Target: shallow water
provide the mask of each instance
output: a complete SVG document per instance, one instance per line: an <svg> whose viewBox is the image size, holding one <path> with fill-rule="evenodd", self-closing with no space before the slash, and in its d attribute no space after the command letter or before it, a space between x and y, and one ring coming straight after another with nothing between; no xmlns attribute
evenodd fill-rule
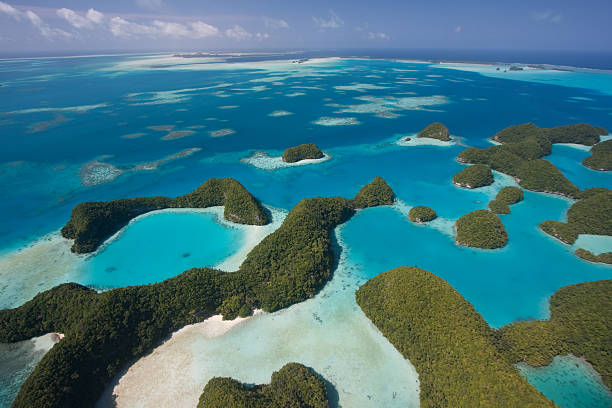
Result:
<svg viewBox="0 0 612 408"><path fill-rule="evenodd" d="M395 405L415 405L415 377L410 365L375 331L354 303L353 294L359 284L381 272L402 265L418 265L449 281L495 328L518 319L548 317L548 297L563 285L612 277L612 268L582 261L573 255L573 249L538 231L541 220L563 220L571 201L558 197L526 192L524 201L511 207L512 213L501 217L509 233L509 246L497 251L482 251L455 246L452 223L467 212L483 208L502 186L515 183L497 172L495 185L470 191L452 186L452 176L464 167L455 160L465 145L485 147L490 136L506 126L530 121L544 127L583 121L612 129L612 74L545 72L494 73L441 68L432 64L371 60L324 60L302 64L243 61L237 65L188 61L170 57L116 56L91 58L0 61L0 133L4 143L0 161L0 307L15 307L56 284L72 279L101 288L160 281L190 267L222 265L224 270L236 270L246 250L276 228L286 213L305 196L352 196L375 176L383 176L400 200L396 206L362 211L341 230L344 243L343 260L333 279L316 298L277 313L255 317L218 338L205 341L194 337L172 353L191 357L183 362L193 371L187 381L179 362L163 388L170 395L179 395L182 382L191 381L191 396L198 394L208 377L227 374L248 382L268 382L271 374L290 359L311 365L337 385L341 400L352 406ZM276 225L257 232L230 228L210 214L158 214L140 219L91 259L69 253L70 242L57 237L57 231L69 218L72 207L80 202L153 195L177 196L193 190L210 177L234 177L266 205L280 209ZM586 170L580 163L589 152L566 146L554 146L550 159L580 188L612 186L612 173ZM271 161L289 146L313 141L332 158L324 162L281 168ZM418 131L434 120L447 124L459 145L397 145L397 140ZM430 226L418 226L407 221L406 211L417 204L433 207L441 218ZM580 237L589 248L605 251L610 240ZM264 150L259 168L242 161ZM84 184L90 174L99 184ZM158 368L149 371L158 378Z"/></svg>

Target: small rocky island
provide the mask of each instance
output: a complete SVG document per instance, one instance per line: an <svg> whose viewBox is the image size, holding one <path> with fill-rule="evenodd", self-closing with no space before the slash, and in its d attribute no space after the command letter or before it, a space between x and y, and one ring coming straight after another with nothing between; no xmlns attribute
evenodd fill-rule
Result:
<svg viewBox="0 0 612 408"><path fill-rule="evenodd" d="M493 183L494 179L491 169L488 165L482 164L476 164L466 168L453 176L453 183L457 186L472 189L489 185Z"/></svg>
<svg viewBox="0 0 612 408"><path fill-rule="evenodd" d="M601 171L608 171L612 170L612 140L608 140L595 144L590 150L592 155L588 157L583 160L583 165L594 170Z"/></svg>
<svg viewBox="0 0 612 408"><path fill-rule="evenodd" d="M437 218L436 212L432 208L424 206L418 206L412 208L409 212L408 216L411 221L417 223L425 223L433 220Z"/></svg>
<svg viewBox="0 0 612 408"><path fill-rule="evenodd" d="M282 156L282 160L287 163L295 163L303 160L312 159L320 159L324 157L324 153L313 143L309 143L307 144L303 144L288 148L284 152Z"/></svg>
<svg viewBox="0 0 612 408"><path fill-rule="evenodd" d="M450 131L446 126L439 122L434 122L429 125L424 129L417 134L417 137L421 138L425 137L426 138L430 138L437 139L443 141L450 141Z"/></svg>
<svg viewBox="0 0 612 408"><path fill-rule="evenodd" d="M457 234L456 242L460 245L484 249L494 249L503 247L507 243L508 235L503 224L497 215L490 211L486 210L476 210L463 216L456 221L455 227Z"/></svg>
<svg viewBox="0 0 612 408"><path fill-rule="evenodd" d="M510 205L517 203L523 200L523 192L520 188L512 186L508 186L501 189L496 195L496 199L489 202L489 206L490 210L498 214L510 214Z"/></svg>

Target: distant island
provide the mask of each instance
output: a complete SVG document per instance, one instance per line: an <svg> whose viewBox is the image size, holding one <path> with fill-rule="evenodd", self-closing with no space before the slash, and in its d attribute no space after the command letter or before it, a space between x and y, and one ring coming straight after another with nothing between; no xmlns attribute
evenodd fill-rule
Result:
<svg viewBox="0 0 612 408"><path fill-rule="evenodd" d="M308 159L320 159L324 157L324 153L313 143L309 143L307 144L303 144L288 148L284 152L282 156L282 160L287 163L293 163Z"/></svg>
<svg viewBox="0 0 612 408"><path fill-rule="evenodd" d="M424 206L417 206L410 209L408 216L410 221L418 223L425 223L433 220L437 218L436 212L431 208Z"/></svg>
<svg viewBox="0 0 612 408"><path fill-rule="evenodd" d="M490 201L488 205L491 211L498 214L510 214L510 205L517 203L523 200L523 191L519 188L512 186L508 186L502 188L497 194L495 200Z"/></svg>
<svg viewBox="0 0 612 408"><path fill-rule="evenodd" d="M590 151L592 155L588 157L583 160L583 165L594 170L603 171L608 171L612 170L612 140L608 140L596 144L592 147Z"/></svg>
<svg viewBox="0 0 612 408"><path fill-rule="evenodd" d="M330 408L325 383L313 370L298 363L287 363L279 371L272 373L271 384L261 385L245 385L231 378L215 377L208 382L201 394L197 408L259 408L282 407L309 408Z"/></svg>
<svg viewBox="0 0 612 408"><path fill-rule="evenodd" d="M465 215L458 219L455 224L457 235L456 242L460 245L484 249L490 249L501 248L507 243L508 235L503 224L497 215L490 211L486 210L476 210Z"/></svg>
<svg viewBox="0 0 612 408"><path fill-rule="evenodd" d="M439 122L434 122L429 125L417 134L417 137L421 138L423 137L437 139L443 141L450 141L450 132L448 128Z"/></svg>
<svg viewBox="0 0 612 408"><path fill-rule="evenodd" d="M501 408L532 407L555 407L553 403L549 401L525 380L506 359L504 351L498 348L494 332L485 321L463 297L445 281L431 273L416 267L401 267L380 274L366 282L356 293L356 301L365 314L402 355L413 364L419 376L420 390L420 407L425 408L450 407L478 407L483 406ZM525 334L522 338L529 339Z"/></svg>
<svg viewBox="0 0 612 408"><path fill-rule="evenodd" d="M468 167L453 176L453 183L457 186L472 189L490 185L495 181L490 167L484 164L476 164Z"/></svg>
<svg viewBox="0 0 612 408"><path fill-rule="evenodd" d="M264 225L270 221L267 212L251 194L238 182L233 178L218 179L212 178L190 193L176 198L160 197L147 197L115 200L106 202L88 202L80 204L74 207L70 220L61 230L62 235L66 238L75 240L71 250L76 253L86 253L94 251L101 243L128 223L131 219L151 211L172 208L205 208L213 206L224 206L224 217L230 221L243 224Z"/></svg>

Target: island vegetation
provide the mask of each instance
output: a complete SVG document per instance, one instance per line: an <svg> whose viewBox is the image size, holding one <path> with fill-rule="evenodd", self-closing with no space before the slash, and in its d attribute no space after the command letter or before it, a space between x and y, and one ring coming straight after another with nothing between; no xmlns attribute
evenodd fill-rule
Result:
<svg viewBox="0 0 612 408"><path fill-rule="evenodd" d="M437 139L443 141L450 141L450 132L448 128L439 122L434 122L429 125L417 134L417 137L422 138L422 137L429 138Z"/></svg>
<svg viewBox="0 0 612 408"><path fill-rule="evenodd" d="M395 195L393 191L381 177L375 177L371 183L362 187L358 193L351 201L353 208L360 209L374 206L387 205L393 204L395 199Z"/></svg>
<svg viewBox="0 0 612 408"><path fill-rule="evenodd" d="M588 157L583 160L583 165L594 170L603 171L608 171L612 170L612 140L608 140L597 144L592 147L590 151L592 155Z"/></svg>
<svg viewBox="0 0 612 408"><path fill-rule="evenodd" d="M65 338L48 352L22 386L12 407L50 407L64 408L92 406L112 379L125 365L149 351L175 331L186 325L199 322L219 312L226 319L250 315L255 307L272 312L313 297L331 277L335 262L330 233L335 227L351 218L356 209L386 203L393 193L382 179L377 178L371 187L365 186L353 200L340 197L304 199L293 208L279 228L260 242L249 254L237 272L228 273L208 268L193 268L177 276L155 284L127 287L101 292L73 283L63 284L39 294L18 308L0 311L0 343L16 342L51 332L65 333ZM209 194L198 195L205 204L210 199Z"/></svg>
<svg viewBox="0 0 612 408"><path fill-rule="evenodd" d="M278 371L273 373L270 384L262 385L245 385L231 378L215 377L208 382L201 394L197 408L265 408L276 407L299 408L328 408L329 405L325 383L313 370L298 363L288 363Z"/></svg>
<svg viewBox="0 0 612 408"><path fill-rule="evenodd" d="M612 235L612 199L612 190L600 188L594 188L582 192L581 196L585 197L573 204L569 209L567 213L567 222L551 221L545 221L540 224L540 227L543 231L567 244L573 244L580 234L607 235Z"/></svg>
<svg viewBox="0 0 612 408"><path fill-rule="evenodd" d="M302 144L297 146L291 147L285 150L282 156L282 161L289 163L293 163L308 159L320 159L324 157L323 152L313 143L306 144Z"/></svg>
<svg viewBox="0 0 612 408"><path fill-rule="evenodd" d="M487 186L493 183L494 179L491 169L488 165L482 164L477 164L469 166L453 176L453 183L458 186L471 189L480 187Z"/></svg>
<svg viewBox="0 0 612 408"><path fill-rule="evenodd" d="M455 224L457 235L456 239L457 244L472 247L484 249L490 249L501 248L507 243L508 235L503 224L497 215L490 211L486 210L476 210L465 215L458 219Z"/></svg>
<svg viewBox="0 0 612 408"><path fill-rule="evenodd" d="M410 221L418 223L423 223L431 221L437 218L437 214L432 208L424 206L417 206L410 209L408 216Z"/></svg>
<svg viewBox="0 0 612 408"><path fill-rule="evenodd" d="M599 141L600 135L607 134L607 130L586 124L578 124L548 128L540 128L533 124L529 123L510 127L498 132L492 139L502 144L483 149L477 148L468 148L459 154L458 160L463 163L488 165L494 170L513 176L518 182L520 186L529 190L558 194L573 198L579 198L580 190L570 181L551 163L543 158L551 153L553 143L579 143L587 145L593 145Z"/></svg>
<svg viewBox="0 0 612 408"><path fill-rule="evenodd" d="M419 376L420 390L420 407L425 408L452 407L485 407L508 408L555 407L517 372L497 347L495 333L467 301L445 281L431 273L415 267L401 267L383 273L369 280L356 293L357 303L371 321L404 357L413 364Z"/></svg>
<svg viewBox="0 0 612 408"><path fill-rule="evenodd" d="M519 188L512 186L508 186L501 189L497 194L495 200L490 201L488 206L492 212L499 214L510 214L510 205L514 204L523 200L523 191Z"/></svg>
<svg viewBox="0 0 612 408"><path fill-rule="evenodd" d="M74 253L86 253L94 251L100 244L127 224L131 219L148 212L170 208L205 208L215 206L224 206L224 216L227 220L243 224L264 225L269 222L268 214L258 201L237 181L231 178L217 179L211 178L194 191L176 198L160 197L147 197L115 200L104 202L85 202L75 206L70 219L60 232L66 238L75 240L71 249Z"/></svg>
<svg viewBox="0 0 612 408"><path fill-rule="evenodd" d="M608 252L602 253L595 255L590 251L580 248L575 251L576 255L581 258L590 262L599 263L612 264L612 252Z"/></svg>
<svg viewBox="0 0 612 408"><path fill-rule="evenodd" d="M550 364L554 356L570 354L586 359L601 376L604 383L608 388L612 388L612 337L609 332L612 325L612 280L606 280L572 285L561 288L550 298L550 319L516 322L501 328L498 332L500 347L504 349L511 362L524 361L533 366L542 366Z"/></svg>

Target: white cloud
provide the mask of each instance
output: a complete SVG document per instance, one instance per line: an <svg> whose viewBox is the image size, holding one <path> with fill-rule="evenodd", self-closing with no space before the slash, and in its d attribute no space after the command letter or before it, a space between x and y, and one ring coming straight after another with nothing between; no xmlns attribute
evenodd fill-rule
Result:
<svg viewBox="0 0 612 408"><path fill-rule="evenodd" d="M0 1L0 12L8 15L12 17L17 21L21 20L22 13L10 5L6 3Z"/></svg>
<svg viewBox="0 0 612 408"><path fill-rule="evenodd" d="M235 40L238 41L249 39L252 37L252 34L247 31L242 27L238 25L234 25L232 28L225 30L225 35L230 38Z"/></svg>
<svg viewBox="0 0 612 408"><path fill-rule="evenodd" d="M137 38L145 36L151 38L165 37L198 39L215 36L219 34L218 28L200 21L194 22L187 25L179 23L157 20L153 21L151 25L142 24L129 21L117 16L110 20L109 29L114 36L122 38Z"/></svg>
<svg viewBox="0 0 612 408"><path fill-rule="evenodd" d="M281 19L276 19L265 17L263 18L264 22L264 23L267 28L276 29L285 29L289 28L289 25L285 20Z"/></svg>
<svg viewBox="0 0 612 408"><path fill-rule="evenodd" d="M270 37L268 33L256 33L256 38L259 40L264 40L269 38Z"/></svg>
<svg viewBox="0 0 612 408"><path fill-rule="evenodd" d="M45 23L41 19L37 14L30 10L25 11L25 15L30 22L36 27L43 36L49 39L60 38L68 38L72 37L72 34L60 29L50 27Z"/></svg>
<svg viewBox="0 0 612 408"><path fill-rule="evenodd" d="M344 26L344 22L333 10L329 10L329 19L321 18L312 16L315 25L321 29L331 28L334 29L339 28Z"/></svg>
<svg viewBox="0 0 612 408"><path fill-rule="evenodd" d="M189 34L189 29L184 25L179 23L159 21L158 19L153 22L153 26L159 30L160 34L171 37L187 37Z"/></svg>
<svg viewBox="0 0 612 408"><path fill-rule="evenodd" d="M163 7L163 0L136 0L136 3L141 7L145 9L152 10L157 10Z"/></svg>
<svg viewBox="0 0 612 408"><path fill-rule="evenodd" d="M218 28L200 21L198 21L190 24L193 31L193 38L202 38L214 36L218 36L219 32Z"/></svg>
<svg viewBox="0 0 612 408"><path fill-rule="evenodd" d="M547 10L543 11L535 11L531 12L531 18L537 21L543 21L557 23L562 22L563 18L562 14L554 12L551 10Z"/></svg>
<svg viewBox="0 0 612 408"><path fill-rule="evenodd" d="M86 15L87 19L96 24L100 24L103 22L104 18L104 14L92 8L90 8L87 13Z"/></svg>
<svg viewBox="0 0 612 408"><path fill-rule="evenodd" d="M128 21L118 16L115 16L110 21L109 28L112 34L117 37L124 38L133 38L138 37L142 35L155 36L157 31L157 30L152 27Z"/></svg>
<svg viewBox="0 0 612 408"><path fill-rule="evenodd" d="M460 33L462 31L462 27L461 26L457 26L454 31L458 33Z"/></svg>
<svg viewBox="0 0 612 408"><path fill-rule="evenodd" d="M368 38L370 39L385 40L389 40L390 38L391 37L387 34L383 32L369 32L368 34Z"/></svg>
<svg viewBox="0 0 612 408"><path fill-rule="evenodd" d="M88 19L78 14L72 10L65 8L61 8L56 11L56 14L60 17L64 19L74 27L78 29L85 28L91 29L93 26L92 22Z"/></svg>

